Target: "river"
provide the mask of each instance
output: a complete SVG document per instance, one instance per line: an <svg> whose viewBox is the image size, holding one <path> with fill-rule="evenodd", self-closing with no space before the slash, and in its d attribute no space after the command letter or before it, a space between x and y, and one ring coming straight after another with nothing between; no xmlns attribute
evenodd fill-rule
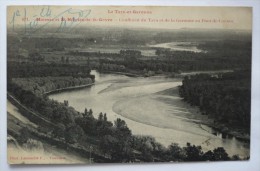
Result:
<svg viewBox="0 0 260 171"><path fill-rule="evenodd" d="M199 43L189 42L169 42L167 43L163 43L151 45L148 45L148 47L159 48L163 48L170 49L172 51L184 51L200 53L201 52L205 53L207 52L197 48L198 44Z"/></svg>
<svg viewBox="0 0 260 171"><path fill-rule="evenodd" d="M237 154L242 157L249 156L249 144L238 140L234 137L228 136L222 139L222 134L213 130L205 125L200 124L200 120L208 116L202 116L197 107L192 107L181 99L178 94L178 85L181 85L181 79L168 78L161 76L150 77L146 78L140 77L128 77L123 75L109 74L101 74L93 70L91 74L96 75L96 82L93 86L83 89L64 92L50 95L49 98L62 102L65 100L69 100L69 105L73 107L77 110L83 112L85 108L92 109L96 118L100 112L106 112L109 120L113 122L116 118L124 119L134 135L148 135L154 137L157 141L166 146L170 145L172 143L177 143L181 146L186 146L186 143L189 142L196 145L200 145L204 151L211 150L217 147L224 147L230 156Z"/></svg>

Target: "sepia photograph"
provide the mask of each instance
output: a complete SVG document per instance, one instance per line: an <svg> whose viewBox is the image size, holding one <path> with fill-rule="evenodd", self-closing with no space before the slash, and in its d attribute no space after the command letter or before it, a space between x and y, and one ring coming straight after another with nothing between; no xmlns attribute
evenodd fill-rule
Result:
<svg viewBox="0 0 260 171"><path fill-rule="evenodd" d="M252 27L252 7L169 6L59 6L52 5L36 6L16 6L12 5L7 7L7 44L7 96L7 160L9 164L88 164L111 163L170 163L244 161L250 161L251 119Z"/></svg>

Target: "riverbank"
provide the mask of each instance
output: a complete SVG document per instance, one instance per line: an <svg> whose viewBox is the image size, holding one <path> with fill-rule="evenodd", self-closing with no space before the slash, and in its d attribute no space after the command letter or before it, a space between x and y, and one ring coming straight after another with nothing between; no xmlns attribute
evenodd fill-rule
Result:
<svg viewBox="0 0 260 171"><path fill-rule="evenodd" d="M215 70L199 71L181 72L164 72L158 73L151 71L146 73L135 71L131 70L133 71L124 72L110 71L99 71L100 73L109 74L114 74L123 75L131 77L143 77L160 76L165 76L171 78L184 78L185 76L189 76L199 74L210 74L214 75L223 73L227 73L234 72L234 70Z"/></svg>
<svg viewBox="0 0 260 171"><path fill-rule="evenodd" d="M247 142L250 142L250 135L246 134L245 130L235 128L227 124L220 123L215 121L208 115L203 115L200 110L199 107L195 106L191 106L188 102L183 101L186 105L187 103L187 108L189 108L189 110L193 110L192 113L196 113L193 119L198 120L192 122L199 124L203 124L209 127L214 129L216 132L220 132L226 135L230 135L238 139L239 140ZM170 96L179 96L179 94L178 89L174 88L170 88L170 89L165 90L157 93L162 94L166 94ZM215 134L214 132L211 133Z"/></svg>
<svg viewBox="0 0 260 171"><path fill-rule="evenodd" d="M67 91L81 89L88 87L89 87L95 84L96 83L92 83L90 84L86 84L78 86L73 86L62 88L49 91L44 93L45 95L49 95L62 92Z"/></svg>
<svg viewBox="0 0 260 171"><path fill-rule="evenodd" d="M129 72L123 72L109 71L99 71L100 73L109 74L114 74L123 75L131 77L144 77L144 75L140 73L140 74L133 73Z"/></svg>
<svg viewBox="0 0 260 171"><path fill-rule="evenodd" d="M199 122L194 122L198 124L199 124L200 127L206 131L207 131L215 135L217 135L217 132L219 132L221 133L223 138L228 137L226 136L230 137L230 136L234 137L240 141L247 142L245 143L250 143L250 135L246 134L245 131L236 129L237 128L230 127L229 125L215 122L213 121L212 123L212 119L207 119ZM213 129L213 131L206 130L206 129L201 126L204 125L205 125Z"/></svg>
<svg viewBox="0 0 260 171"><path fill-rule="evenodd" d="M108 74L113 74L122 75L130 77L149 77L160 76L164 76L170 78L184 78L185 75L183 75L179 73L173 73L167 72L157 73L153 71L148 72L144 73L141 70L140 72L136 71L123 72L109 71L99 71L99 73Z"/></svg>
<svg viewBox="0 0 260 171"><path fill-rule="evenodd" d="M244 130L235 128L233 127L228 126L230 125L220 123L216 122L218 123L210 124L206 125L213 128L218 131L221 132L226 135L230 135L235 137L237 139L241 141L243 141L249 143L250 143L250 135L246 133L245 132Z"/></svg>

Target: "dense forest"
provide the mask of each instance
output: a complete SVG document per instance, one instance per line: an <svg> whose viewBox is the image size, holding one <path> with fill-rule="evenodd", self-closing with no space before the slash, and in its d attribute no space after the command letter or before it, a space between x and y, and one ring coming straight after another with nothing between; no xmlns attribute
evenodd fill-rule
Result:
<svg viewBox="0 0 260 171"><path fill-rule="evenodd" d="M59 63L34 62L30 63L30 62L26 63L12 62L8 62L7 65L7 77L8 79L22 77L45 77L49 76L56 77L64 76L81 77L88 77L92 79L93 82L94 80L94 75L90 75L90 68L86 65L65 64Z"/></svg>
<svg viewBox="0 0 260 171"><path fill-rule="evenodd" d="M51 77L47 76L49 77L40 77L20 78L13 78L12 80L15 84L20 86L22 89L31 91L32 92L37 95L42 95L42 94L57 90L63 89L71 87L78 87L84 85L89 85L93 83L91 78L74 77L70 76L64 77Z"/></svg>
<svg viewBox="0 0 260 171"><path fill-rule="evenodd" d="M180 86L179 91L181 96L186 101L193 105L199 106L203 114L208 115L214 119L216 123L223 123L231 127L236 127L240 128L245 129L248 134L250 131L250 118L251 84L251 73L249 70L245 71L236 71L231 73L217 74L216 75L202 74L191 76L186 76L183 81L182 86Z"/></svg>

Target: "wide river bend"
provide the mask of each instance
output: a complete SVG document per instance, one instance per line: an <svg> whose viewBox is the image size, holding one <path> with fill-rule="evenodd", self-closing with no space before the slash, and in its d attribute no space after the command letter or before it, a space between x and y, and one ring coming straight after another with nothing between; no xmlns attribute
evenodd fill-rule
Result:
<svg viewBox="0 0 260 171"><path fill-rule="evenodd" d="M50 95L49 98L62 102L65 100L69 100L69 105L73 107L77 110L83 112L85 108L89 109L91 108L94 112L94 116L97 117L100 112L107 113L108 120L113 122L116 118L120 118L126 121L127 125L131 129L133 134L138 135L148 135L154 137L157 141L166 146L170 145L172 143L177 143L181 146L186 146L187 141L193 144L202 146L204 151L211 150L217 147L224 147L230 156L237 154L242 157L249 156L249 144L238 140L234 137L230 136L223 138L222 134L205 125L199 123L202 118L199 111L196 107L192 107L181 99L178 94L178 86L182 84L180 79L168 78L161 76L143 78L139 77L130 77L122 75L110 74L101 74L94 70L91 71L96 77L96 82L93 86L78 90L68 91Z"/></svg>

